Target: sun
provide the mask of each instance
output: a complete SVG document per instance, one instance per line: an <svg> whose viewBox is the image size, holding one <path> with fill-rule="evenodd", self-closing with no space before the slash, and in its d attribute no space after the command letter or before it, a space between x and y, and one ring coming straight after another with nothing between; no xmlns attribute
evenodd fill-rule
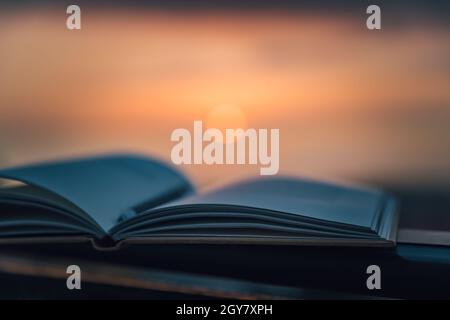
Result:
<svg viewBox="0 0 450 320"><path fill-rule="evenodd" d="M246 130L248 125L246 116L242 109L234 105L230 104L223 104L217 106L210 110L207 116L205 124L207 128L216 128L220 130L224 133L226 129L236 129L240 128Z"/></svg>

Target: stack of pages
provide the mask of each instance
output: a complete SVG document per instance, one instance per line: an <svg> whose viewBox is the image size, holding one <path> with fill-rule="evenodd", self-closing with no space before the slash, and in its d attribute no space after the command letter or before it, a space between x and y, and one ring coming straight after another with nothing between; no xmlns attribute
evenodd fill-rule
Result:
<svg viewBox="0 0 450 320"><path fill-rule="evenodd" d="M395 199L380 190L336 185L290 178L274 178L246 181L198 195L190 182L181 174L169 166L153 159L128 155L109 156L47 163L0 170L0 177L6 181L0 189L0 242L31 242L92 241L97 248L118 247L122 243L199 243L301 245L366 246L394 246L398 221Z"/></svg>

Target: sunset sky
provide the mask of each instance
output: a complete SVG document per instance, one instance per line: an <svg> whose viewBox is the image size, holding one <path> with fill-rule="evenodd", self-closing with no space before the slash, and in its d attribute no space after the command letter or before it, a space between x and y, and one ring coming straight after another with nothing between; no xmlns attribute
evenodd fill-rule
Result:
<svg viewBox="0 0 450 320"><path fill-rule="evenodd" d="M210 126L264 128L280 128L280 173L298 176L395 184L446 184L450 178L450 26L428 18L403 20L397 24L386 24L381 31L366 30L364 12L359 16L317 10L313 12L282 10L233 11L221 10L163 10L159 8L82 8L82 31L68 31L65 27L66 14L63 6L50 5L38 8L30 6L0 10L0 165L4 166L87 154L123 151L154 155L170 162L171 132L178 127L192 129L193 120L203 120ZM260 174L258 166L181 166L182 170L202 188ZM223 113L223 106L230 106L231 114Z"/></svg>

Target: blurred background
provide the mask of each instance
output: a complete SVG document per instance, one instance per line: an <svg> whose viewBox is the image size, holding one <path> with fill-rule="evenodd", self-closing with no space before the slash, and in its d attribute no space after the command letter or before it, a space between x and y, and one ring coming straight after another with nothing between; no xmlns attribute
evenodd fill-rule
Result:
<svg viewBox="0 0 450 320"><path fill-rule="evenodd" d="M110 152L133 152L156 156L169 162L171 148L170 133L177 128L192 128L193 120L202 120L210 127L280 128L280 174L335 180L343 180L404 187L450 188L450 6L448 1L247 1L167 1L2 1L0 5L0 167L53 159ZM179 168L201 188L259 175L259 166L209 166L190 165ZM366 7L374 3L381 7L382 30L369 31L366 27ZM66 30L66 7L77 3L81 8L82 30Z"/></svg>

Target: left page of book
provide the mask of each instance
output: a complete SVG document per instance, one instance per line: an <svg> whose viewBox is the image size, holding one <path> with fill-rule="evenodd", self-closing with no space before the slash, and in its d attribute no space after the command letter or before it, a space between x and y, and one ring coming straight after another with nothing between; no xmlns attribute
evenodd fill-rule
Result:
<svg viewBox="0 0 450 320"><path fill-rule="evenodd" d="M90 217L93 222L106 232L112 228L119 220L128 218L140 211L182 195L193 191L192 185L179 173L168 166L158 161L143 157L127 155L113 155L91 158L69 160L0 170L0 178L15 180L50 192L65 200Z"/></svg>

